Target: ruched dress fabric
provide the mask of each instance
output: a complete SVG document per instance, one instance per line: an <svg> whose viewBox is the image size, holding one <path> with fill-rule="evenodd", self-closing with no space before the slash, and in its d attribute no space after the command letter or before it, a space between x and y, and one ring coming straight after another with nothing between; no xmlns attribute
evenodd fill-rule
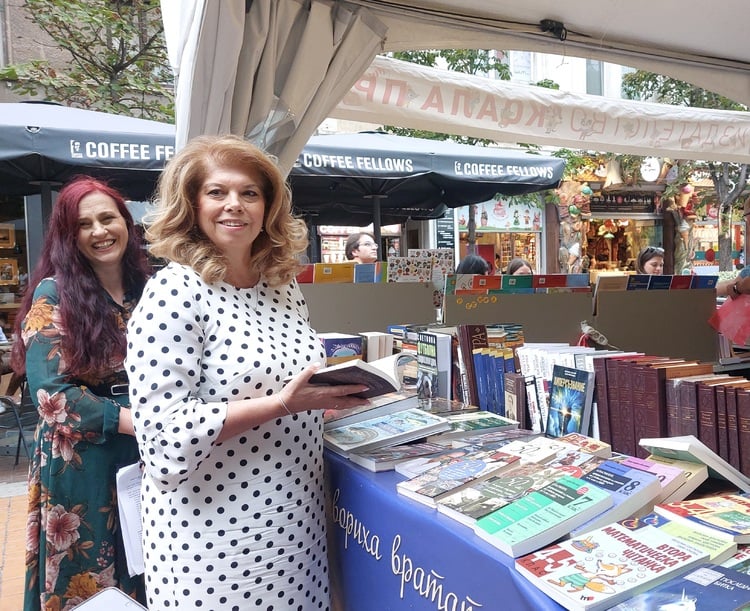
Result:
<svg viewBox="0 0 750 611"><path fill-rule="evenodd" d="M151 277L129 325L126 367L130 379L135 431L144 467L142 502L147 597L149 609L214 609L243 611L253 609L317 610L329 608L323 481L322 413L317 411L276 418L225 441L216 441L225 419L227 401L270 395L282 389L284 378L325 357L320 341L309 325L307 308L297 282L271 289L263 278L254 289L238 289L226 283L206 284L191 267L171 263Z"/></svg>

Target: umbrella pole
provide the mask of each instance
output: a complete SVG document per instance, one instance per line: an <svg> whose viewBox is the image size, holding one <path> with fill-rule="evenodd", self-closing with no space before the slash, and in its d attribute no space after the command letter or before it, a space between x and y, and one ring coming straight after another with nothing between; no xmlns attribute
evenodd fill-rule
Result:
<svg viewBox="0 0 750 611"><path fill-rule="evenodd" d="M27 238L27 263L29 272L33 271L40 256L49 219L56 195L53 195L52 183L43 180L40 184L40 194L25 196L25 209L26 219L38 219L38 222L26 224Z"/></svg>
<svg viewBox="0 0 750 611"><path fill-rule="evenodd" d="M366 197L371 197L373 201L373 237L375 238L375 242L378 246L378 260L384 260L381 241L381 199L388 196L378 194L374 194Z"/></svg>

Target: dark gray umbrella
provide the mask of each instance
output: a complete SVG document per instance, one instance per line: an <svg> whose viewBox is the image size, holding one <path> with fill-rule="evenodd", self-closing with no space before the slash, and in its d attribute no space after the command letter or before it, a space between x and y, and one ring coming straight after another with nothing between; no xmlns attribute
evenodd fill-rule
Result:
<svg viewBox="0 0 750 611"><path fill-rule="evenodd" d="M0 103L0 193L11 195L30 195L53 190L76 174L84 173L106 178L132 199L142 199L150 197L164 162L174 154L174 126L154 121L67 107L54 103Z"/></svg>
<svg viewBox="0 0 750 611"><path fill-rule="evenodd" d="M526 153L522 151L459 144L452 142L405 137L375 132L313 136L305 146L290 174L295 209L319 224L343 224L360 225L402 222L410 218L439 218L447 207L456 207L489 200L497 193L514 195L539 191L556 187L562 178L565 162L557 158Z"/></svg>

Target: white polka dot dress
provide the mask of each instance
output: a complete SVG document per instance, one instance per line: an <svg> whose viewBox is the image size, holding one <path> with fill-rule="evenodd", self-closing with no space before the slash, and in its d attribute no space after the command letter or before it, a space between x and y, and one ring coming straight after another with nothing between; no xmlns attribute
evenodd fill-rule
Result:
<svg viewBox="0 0 750 611"><path fill-rule="evenodd" d="M205 284L191 268L171 263L150 280L129 325L126 368L129 373L135 430L145 467L142 496L147 595L150 609L263 610L300 610L329 609L329 601L323 497L322 412L311 412L275 419L220 444L216 441L226 414L226 401L268 395L280 390L284 378L325 357L319 341L308 323L308 312L297 283L272 289L263 280L253 289L237 289L225 283Z"/></svg>

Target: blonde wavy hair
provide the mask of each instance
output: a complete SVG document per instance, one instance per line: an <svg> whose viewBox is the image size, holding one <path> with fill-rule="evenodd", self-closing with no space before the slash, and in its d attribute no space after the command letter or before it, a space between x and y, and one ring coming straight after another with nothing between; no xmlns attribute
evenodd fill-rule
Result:
<svg viewBox="0 0 750 611"><path fill-rule="evenodd" d="M197 222L198 194L210 171L216 167L239 169L259 180L265 201L263 229L253 243L251 250L251 267L261 273L272 287L290 282L300 270L299 255L307 249L308 234L305 222L292 215L291 191L276 164L266 153L238 136L224 135L220 136L200 136L190 141L167 164L158 181L156 207L146 220L146 238L153 256L193 267L207 283L223 281L227 272L227 261L223 255L200 229Z"/></svg>

